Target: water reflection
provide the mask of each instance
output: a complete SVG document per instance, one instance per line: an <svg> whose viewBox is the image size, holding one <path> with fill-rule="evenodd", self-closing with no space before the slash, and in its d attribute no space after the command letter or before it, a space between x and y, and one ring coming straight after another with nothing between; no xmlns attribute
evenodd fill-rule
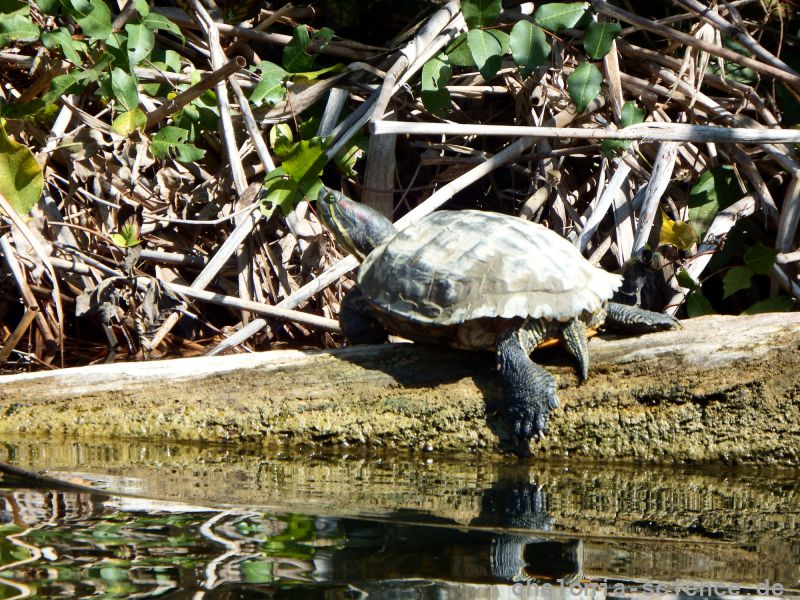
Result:
<svg viewBox="0 0 800 600"><path fill-rule="evenodd" d="M215 598L540 598L544 600L573 600L577 597L682 600L717 597L739 600L743 595L724 586L733 581L755 598L763 580L784 585L783 598L800 598L800 479L795 472L740 471L724 472L533 463L468 458L301 456L257 449L130 445L39 444L33 440L6 446L6 458L28 467L55 466L101 485L159 499L10 488L0 489L0 597ZM683 585L710 585L700 593Z"/></svg>
<svg viewBox="0 0 800 600"><path fill-rule="evenodd" d="M333 598L386 597L449 597L458 589L470 590L470 594L505 588L507 594L515 581L575 581L580 579L580 541L541 537L552 525L546 495L536 483L518 482L508 485L495 484L484 492L483 510L471 527L447 522L422 524L310 515L251 512L240 510L203 510L183 505L102 495L23 489L3 489L0 555L3 583L22 597L138 597L245 598L260 592L273 597ZM396 519L414 516L397 514Z"/></svg>

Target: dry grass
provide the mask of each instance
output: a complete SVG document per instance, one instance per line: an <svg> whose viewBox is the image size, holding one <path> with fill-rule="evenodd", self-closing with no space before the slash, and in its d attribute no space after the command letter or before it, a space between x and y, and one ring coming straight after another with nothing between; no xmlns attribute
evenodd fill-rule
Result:
<svg viewBox="0 0 800 600"><path fill-rule="evenodd" d="M189 164L151 156L149 134L189 100L188 96L148 98L146 130L124 138L111 132L112 111L89 92L57 100L54 120L7 120L6 132L33 150L45 173L45 194L29 219L12 219L0 210L0 282L0 362L5 369L25 370L108 361L296 346L328 347L340 344L336 321L339 300L355 262L339 253L305 201L288 214L263 218L256 202L264 176L280 162L265 142L268 125L282 120L295 128L319 108L322 112L320 133L332 134L336 149L363 130L372 132L371 149L347 178L329 167L323 181L409 223L440 206L495 210L539 221L575 242L593 262L618 271L646 244L657 248L662 211L675 220L687 220L689 190L701 173L719 165L732 165L746 197L719 214L699 244L683 250L665 246L648 283L667 310L681 311L687 292L673 275L682 269L715 285L706 268L738 220L748 219L752 238L780 251L769 277L754 288L752 302L779 294L799 299L797 226L800 215L800 173L790 128L800 105L800 75L780 59L797 53L798 15L794 3L718 2L706 11L695 0L675 0L667 18L635 14L599 0L592 4L598 14L621 21L624 30L603 62L604 92L581 114L575 114L564 80L581 60L580 32L567 30L547 37L554 47L548 64L523 79L508 56L493 81L485 81L477 70L459 69L449 83L453 105L447 121L432 116L421 103L418 86L422 65L465 28L455 1L408 23L401 42L384 48L359 39L338 38L322 49L322 59L347 63L342 73L310 84L292 84L287 101L269 110L251 108L244 97L256 79L241 66L278 58L296 23L325 24L307 8L286 6L230 25L216 21L197 0L180 10L165 10L185 31L186 46L163 34L158 39L181 53L185 73L168 75L149 68L136 69L141 80L185 84L194 68L202 75L195 91L215 90L219 113L219 132L205 132L196 144L208 150L204 159ZM17 44L0 50L0 100L11 105L42 96L53 77L70 66L35 44ZM608 158L602 153L597 130L614 130L623 102L636 99L646 110L648 123L628 153ZM110 235L138 219L144 243L129 251L114 244ZM738 129L740 137L707 137L694 125ZM532 130L486 131L478 126L558 127L531 138ZM506 30L522 15L509 8L500 26ZM734 298L724 307L736 313L747 300ZM723 36L736 38L738 51L723 45ZM679 139L662 133L682 127Z"/></svg>

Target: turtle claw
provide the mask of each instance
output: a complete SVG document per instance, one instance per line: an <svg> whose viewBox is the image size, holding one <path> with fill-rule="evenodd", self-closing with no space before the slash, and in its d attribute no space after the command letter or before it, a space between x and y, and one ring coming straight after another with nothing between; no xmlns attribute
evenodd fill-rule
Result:
<svg viewBox="0 0 800 600"><path fill-rule="evenodd" d="M642 309L638 307L621 304L614 302L609 302L606 308L606 318L604 326L615 331L631 333L644 333L672 329L678 329L682 327L678 319L671 315Z"/></svg>
<svg viewBox="0 0 800 600"><path fill-rule="evenodd" d="M653 313L660 318L653 317L650 323L653 328L657 330L677 329L682 328L680 321L672 315L664 313Z"/></svg>
<svg viewBox="0 0 800 600"><path fill-rule="evenodd" d="M506 409L506 418L508 423L511 440L511 451L515 454L522 457L532 456L530 445L532 439L536 438L541 441L545 441L550 412L559 405L553 387L543 398L541 393L532 395L521 399L517 397L511 397L506 400L510 403Z"/></svg>
<svg viewBox="0 0 800 600"><path fill-rule="evenodd" d="M556 394L556 382L552 375L529 359L528 354L528 345L522 341L517 331L512 331L501 339L497 347L498 368L505 394L505 413L514 452L521 456L530 456L530 442L533 437L541 437L547 429L550 412L559 406Z"/></svg>

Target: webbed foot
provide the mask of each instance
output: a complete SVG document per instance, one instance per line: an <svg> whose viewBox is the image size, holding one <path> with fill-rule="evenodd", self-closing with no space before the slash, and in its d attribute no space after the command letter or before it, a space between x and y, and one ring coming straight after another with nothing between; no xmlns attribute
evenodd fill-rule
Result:
<svg viewBox="0 0 800 600"><path fill-rule="evenodd" d="M530 456L530 440L534 437L543 438L547 428L550 412L559 406L556 393L556 383L554 377L530 360L526 346L514 331L499 341L497 349L498 367L502 382L506 401L505 414L511 438L511 451L520 456Z"/></svg>
<svg viewBox="0 0 800 600"><path fill-rule="evenodd" d="M531 456L530 443L532 438L537 437L544 439L549 420L550 412L559 406L556 394L556 386L554 378L542 369L531 363L535 367L541 371L537 384L532 386L520 386L518 390L512 391L506 388L506 407L505 414L511 436L511 448L514 453L520 456Z"/></svg>
<svg viewBox="0 0 800 600"><path fill-rule="evenodd" d="M681 327L679 320L671 315L651 311L632 306L613 302L609 302L606 308L606 316L604 325L611 330L635 333L644 333L677 328Z"/></svg>

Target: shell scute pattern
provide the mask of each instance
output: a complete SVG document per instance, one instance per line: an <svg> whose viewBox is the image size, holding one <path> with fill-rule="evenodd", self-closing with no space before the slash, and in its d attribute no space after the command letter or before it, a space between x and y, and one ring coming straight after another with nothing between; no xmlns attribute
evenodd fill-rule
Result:
<svg viewBox="0 0 800 600"><path fill-rule="evenodd" d="M374 250L361 265L358 276L359 286L380 311L423 323L450 325L486 317L507 319L531 317L563 321L599 310L621 284L621 277L594 267L566 240L543 226L513 217L480 211L437 211L399 233Z"/></svg>

